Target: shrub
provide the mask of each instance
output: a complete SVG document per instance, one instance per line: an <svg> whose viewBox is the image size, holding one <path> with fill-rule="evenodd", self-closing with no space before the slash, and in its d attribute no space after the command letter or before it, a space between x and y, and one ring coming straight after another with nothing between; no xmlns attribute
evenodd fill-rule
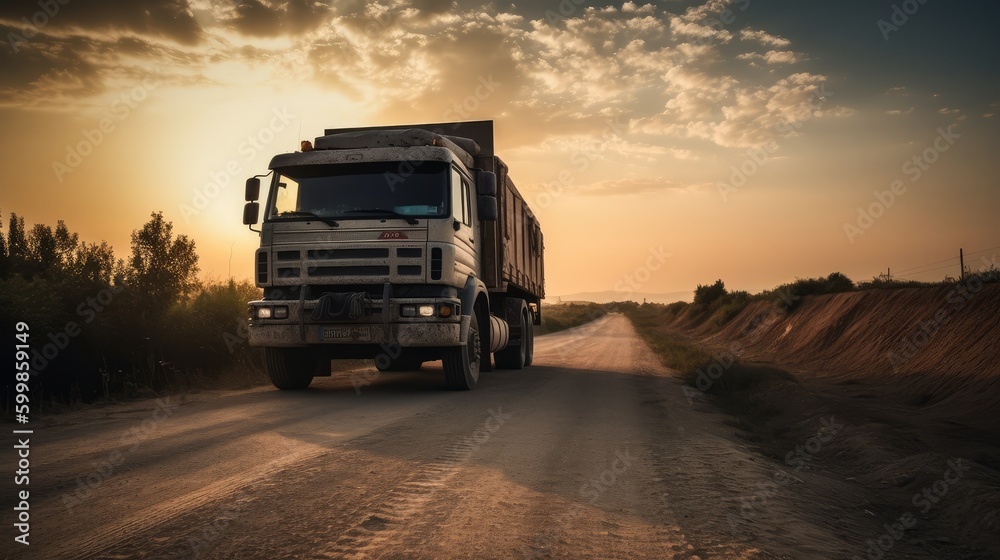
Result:
<svg viewBox="0 0 1000 560"><path fill-rule="evenodd" d="M720 279L711 285L697 285L694 295L694 304L703 307L709 307L714 303L721 300L726 296L727 292L723 281Z"/></svg>

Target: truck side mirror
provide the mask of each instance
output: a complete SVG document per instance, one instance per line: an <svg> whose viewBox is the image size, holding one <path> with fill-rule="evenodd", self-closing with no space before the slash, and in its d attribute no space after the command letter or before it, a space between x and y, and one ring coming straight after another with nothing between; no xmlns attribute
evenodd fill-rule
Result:
<svg viewBox="0 0 1000 560"><path fill-rule="evenodd" d="M243 225L253 225L257 223L259 218L259 203L255 202L247 202L244 208L243 219Z"/></svg>
<svg viewBox="0 0 1000 560"><path fill-rule="evenodd" d="M498 205L497 198L494 196L483 195L478 197L478 216L481 221L497 221L498 217Z"/></svg>
<svg viewBox="0 0 1000 560"><path fill-rule="evenodd" d="M477 184L477 191L479 195L490 196L496 197L497 191L497 178L495 173L487 171L481 171L478 173Z"/></svg>
<svg viewBox="0 0 1000 560"><path fill-rule="evenodd" d="M257 201L260 193L260 179L256 177L247 178L245 190L245 200L249 202ZM254 223L256 223L255 219Z"/></svg>

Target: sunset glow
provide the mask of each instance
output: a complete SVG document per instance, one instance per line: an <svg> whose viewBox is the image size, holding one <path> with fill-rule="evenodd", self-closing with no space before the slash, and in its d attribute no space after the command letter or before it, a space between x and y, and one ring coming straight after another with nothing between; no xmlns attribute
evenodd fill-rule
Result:
<svg viewBox="0 0 1000 560"><path fill-rule="evenodd" d="M270 158L336 127L494 119L497 150L544 227L548 296L624 289L654 254L667 255L656 269L645 270L630 293L675 293L721 278L732 288L758 291L796 278L840 272L861 281L890 269L901 271L957 256L959 248L973 253L1000 245L998 163L1000 80L994 4L926 2L899 24L891 2L774 2L710 0L579 5L571 0L503 5L461 1L301 2L275 1L225 4L200 0L149 0L121 3L107 1L58 3L57 13L38 17L40 2L7 2L0 10L2 77L0 87L0 145L7 163L0 212L22 214L28 223L65 223L87 241L107 240L124 257L131 233L155 210L196 241L204 279L248 278L257 237L240 224L244 178L265 172ZM958 273L957 267L910 276L924 281Z"/></svg>

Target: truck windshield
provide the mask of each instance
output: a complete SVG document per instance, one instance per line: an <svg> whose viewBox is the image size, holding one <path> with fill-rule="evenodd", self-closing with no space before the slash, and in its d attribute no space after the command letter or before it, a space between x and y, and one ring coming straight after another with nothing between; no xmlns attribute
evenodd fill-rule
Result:
<svg viewBox="0 0 1000 560"><path fill-rule="evenodd" d="M269 220L299 220L319 217L340 220L400 216L408 218L424 217L428 218L443 217L448 214L448 164L443 162L380 162L280 168L276 170L276 191L273 195Z"/></svg>

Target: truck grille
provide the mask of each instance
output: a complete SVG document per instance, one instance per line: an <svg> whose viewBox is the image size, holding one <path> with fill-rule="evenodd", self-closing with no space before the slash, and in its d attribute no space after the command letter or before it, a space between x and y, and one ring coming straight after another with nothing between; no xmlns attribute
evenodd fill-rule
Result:
<svg viewBox="0 0 1000 560"><path fill-rule="evenodd" d="M268 261L268 252L265 250L258 250L256 257L256 279L258 285L265 285L268 281L269 264Z"/></svg>
<svg viewBox="0 0 1000 560"><path fill-rule="evenodd" d="M287 246L273 252L273 268L268 266L268 255L265 251L258 254L258 268L259 278L266 277L269 269L273 271L273 286L286 286L308 283L324 284L332 282L337 284L356 283L410 283L422 281L427 268L425 246L397 247L378 246L360 247L334 247L323 249L300 248L292 249Z"/></svg>
<svg viewBox="0 0 1000 560"><path fill-rule="evenodd" d="M389 252L389 248L354 248L350 249L311 250L307 251L307 258L310 260L326 260L349 259L365 259L388 258Z"/></svg>
<svg viewBox="0 0 1000 560"><path fill-rule="evenodd" d="M308 267L308 276L313 277L346 276L381 276L389 274L389 266L318 266L318 267Z"/></svg>

